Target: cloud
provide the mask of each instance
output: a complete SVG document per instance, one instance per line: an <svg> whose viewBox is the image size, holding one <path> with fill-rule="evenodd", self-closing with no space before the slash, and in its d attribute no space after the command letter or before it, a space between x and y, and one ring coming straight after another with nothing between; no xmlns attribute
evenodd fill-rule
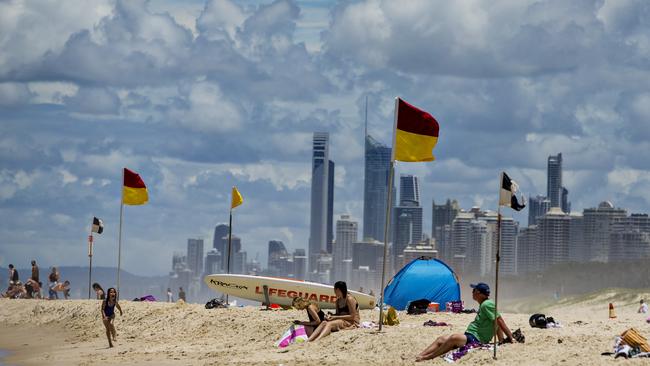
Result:
<svg viewBox="0 0 650 366"><path fill-rule="evenodd" d="M100 115L107 114L109 115L118 113L121 103L119 98L116 93L105 88L93 88L81 87L74 96L62 98L70 111L75 112Z"/></svg>

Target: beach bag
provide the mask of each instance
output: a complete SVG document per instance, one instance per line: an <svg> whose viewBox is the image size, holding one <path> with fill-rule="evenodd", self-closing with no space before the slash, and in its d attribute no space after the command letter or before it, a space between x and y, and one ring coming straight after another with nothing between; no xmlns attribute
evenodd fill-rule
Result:
<svg viewBox="0 0 650 366"><path fill-rule="evenodd" d="M308 338L304 325L292 325L281 337L279 341L276 343L276 347L283 348L293 343L302 343L307 342Z"/></svg>
<svg viewBox="0 0 650 366"><path fill-rule="evenodd" d="M544 314L533 314L529 319L529 323L531 327L536 328L540 328L545 329L547 324L547 320Z"/></svg>
<svg viewBox="0 0 650 366"><path fill-rule="evenodd" d="M387 313L383 320L383 324L391 326L398 325L400 322L398 318L397 311L391 305L388 309Z"/></svg>
<svg viewBox="0 0 650 366"><path fill-rule="evenodd" d="M622 334L623 341L627 344L632 347L636 347L640 348L644 352L650 352L650 346L646 338L639 333L635 328L630 328Z"/></svg>
<svg viewBox="0 0 650 366"><path fill-rule="evenodd" d="M429 300L425 299L421 299L419 300L411 301L408 305L407 310L407 314L414 315L427 313L427 309L430 302Z"/></svg>

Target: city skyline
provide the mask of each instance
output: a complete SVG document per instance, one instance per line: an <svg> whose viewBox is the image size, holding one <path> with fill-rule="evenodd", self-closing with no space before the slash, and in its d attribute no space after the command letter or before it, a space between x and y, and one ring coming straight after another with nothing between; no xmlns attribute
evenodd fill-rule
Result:
<svg viewBox="0 0 650 366"><path fill-rule="evenodd" d="M127 167L141 174L151 196L148 205L124 208L122 268L136 274L167 274L173 252L184 247L188 238L204 237L208 248L216 225L228 221L230 189L237 185L246 202L234 212L233 229L249 256L266 263L268 240L281 240L289 252L307 248L309 233L311 139L314 131L330 132L330 152L336 165L333 217L345 214L357 219L364 233L364 155L366 134L390 148L394 99L397 95L430 112L440 122L440 134L433 164L398 164L396 174L418 175L423 213L423 233L431 233L431 203L456 199L460 207L496 210L498 172L507 170L527 197L546 194L547 156L563 153L562 186L568 189L572 213L609 201L631 213L650 212L650 165L643 157L648 149L648 79L644 42L648 26L635 20L645 11L641 2L504 2L502 6L460 1L437 3L420 2L398 8L390 2L224 1L160 2L98 0L93 2L45 4L10 2L0 4L1 44L5 52L0 65L0 267L12 263L20 267L35 258L44 266L86 264L86 240L93 215L105 221L105 233L96 237L94 266L116 266L121 169ZM524 224L526 211L511 216ZM413 22L425 14L429 22Z"/></svg>

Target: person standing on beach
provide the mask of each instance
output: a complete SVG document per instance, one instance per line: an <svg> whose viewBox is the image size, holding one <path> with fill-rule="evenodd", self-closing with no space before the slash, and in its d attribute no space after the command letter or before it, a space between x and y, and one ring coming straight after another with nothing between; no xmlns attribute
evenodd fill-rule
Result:
<svg viewBox="0 0 650 366"><path fill-rule="evenodd" d="M32 260L31 262L32 268L31 280L38 284L38 296L36 297L40 298L41 297L40 290L40 284L41 286L40 279L40 273L39 268L36 262L36 260Z"/></svg>
<svg viewBox="0 0 650 366"><path fill-rule="evenodd" d="M186 294L182 287L180 287L179 290L178 298L184 301L185 303L186 301Z"/></svg>
<svg viewBox="0 0 650 366"><path fill-rule="evenodd" d="M8 266L9 270L9 285L16 285L19 281L19 276L18 272L15 268L13 264L9 264Z"/></svg>
<svg viewBox="0 0 650 366"><path fill-rule="evenodd" d="M49 282L49 297L47 297L51 300L54 299L58 299L58 294L56 290L56 288L58 285L59 278L59 274L57 271L56 267L52 267L51 273L50 274L48 278Z"/></svg>
<svg viewBox="0 0 650 366"><path fill-rule="evenodd" d="M115 307L119 310L121 317L123 314L122 310L117 300L117 293L115 288L109 288L108 290L106 299L102 303L101 311L103 323L106 329L106 333L109 345L109 349L113 347L112 341L116 343L117 339L116 330L113 321L115 317Z"/></svg>
<svg viewBox="0 0 650 366"><path fill-rule="evenodd" d="M96 293L96 298L99 300L104 300L105 298L105 293L103 289L99 283L93 283L92 287L93 289Z"/></svg>
<svg viewBox="0 0 650 366"><path fill-rule="evenodd" d="M167 292L167 302L173 302L173 294L170 287L169 289L168 287Z"/></svg>

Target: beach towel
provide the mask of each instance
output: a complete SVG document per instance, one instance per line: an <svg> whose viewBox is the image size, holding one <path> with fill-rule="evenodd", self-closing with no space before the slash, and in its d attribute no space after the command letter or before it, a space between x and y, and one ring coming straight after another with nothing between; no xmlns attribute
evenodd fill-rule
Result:
<svg viewBox="0 0 650 366"><path fill-rule="evenodd" d="M306 331L303 325L292 325L281 337L279 341L277 342L276 346L280 348L284 348L293 343L302 343L307 342L308 338Z"/></svg>
<svg viewBox="0 0 650 366"><path fill-rule="evenodd" d="M493 345L489 344L475 343L470 343L455 350L449 351L446 355L442 356L444 360L450 363L454 363L463 357L468 353L478 349L483 350L493 350Z"/></svg>

